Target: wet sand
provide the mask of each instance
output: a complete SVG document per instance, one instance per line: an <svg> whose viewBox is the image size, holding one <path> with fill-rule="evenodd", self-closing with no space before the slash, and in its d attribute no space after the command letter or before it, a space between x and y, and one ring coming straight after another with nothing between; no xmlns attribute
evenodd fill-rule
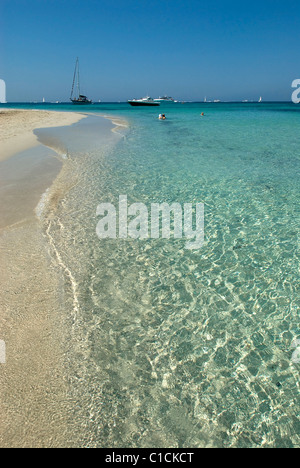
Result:
<svg viewBox="0 0 300 468"><path fill-rule="evenodd" d="M1 268L0 272L1 290L0 299L1 321L0 333L6 344L6 364L0 366L0 417L1 421L0 432L0 447L57 447L66 445L67 435L66 421L67 417L68 391L64 376L64 361L60 331L63 327L58 294L59 288L59 277L46 253L47 247L37 223L30 221L17 228L7 230L1 236Z"/></svg>
<svg viewBox="0 0 300 468"><path fill-rule="evenodd" d="M65 364L63 327L63 315L61 309L62 277L51 259L47 243L34 209L41 196L61 171L63 162L56 153L40 145L36 137L32 132L34 128L53 127L70 125L85 117L81 114L38 111L18 111L0 111L0 193L1 197L0 220L0 339L6 342L6 364L0 364L0 447L60 447L71 446L76 437L72 436L72 443L68 441L68 407L70 398L64 370ZM10 157L21 150L22 152Z"/></svg>
<svg viewBox="0 0 300 468"><path fill-rule="evenodd" d="M28 150L22 152L4 161L0 162L0 197L1 201L0 208L0 230L28 220L34 215L34 209L38 204L41 196L47 188L51 186L52 182L58 175L61 170L63 163L57 158L57 154L48 148L41 146L37 146Z"/></svg>
<svg viewBox="0 0 300 468"><path fill-rule="evenodd" d="M66 126L71 125L77 122L81 119L85 117L83 114L68 112L61 112L38 110L3 109L2 109L0 111L0 161L7 159L13 155L39 144L37 137L34 135L33 130L38 128Z"/></svg>

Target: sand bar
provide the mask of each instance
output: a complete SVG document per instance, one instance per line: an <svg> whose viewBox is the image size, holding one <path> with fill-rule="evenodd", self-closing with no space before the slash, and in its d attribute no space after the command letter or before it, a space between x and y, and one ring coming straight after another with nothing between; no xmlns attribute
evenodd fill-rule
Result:
<svg viewBox="0 0 300 468"><path fill-rule="evenodd" d="M59 173L62 167L62 161L54 151L41 145L33 131L38 128L68 127L86 117L84 114L69 112L44 111L11 109L0 110L0 196L1 200L0 209L0 231L4 228L11 226L34 216L34 210L42 195Z"/></svg>
<svg viewBox="0 0 300 468"><path fill-rule="evenodd" d="M72 125L86 116L84 114L69 112L62 112L39 110L2 109L0 111L0 162L19 152L39 144L37 137L34 135L33 130L39 128L65 126Z"/></svg>
<svg viewBox="0 0 300 468"><path fill-rule="evenodd" d="M69 403L68 386L65 380L63 338L60 331L64 329L61 301L59 295L62 279L49 254L48 246L39 221L34 212L36 201L61 170L62 161L53 157L54 152L40 145L32 130L39 128L66 126L78 122L85 115L72 113L40 111L6 110L0 112L0 163L2 170L3 195L2 202L9 203L9 209L3 212L5 216L0 234L0 339L6 342L6 363L0 365L0 447L59 447L72 445L68 440L68 407ZM56 166L49 165L51 159L60 165ZM39 155L39 147L45 152ZM20 198L23 204L20 210Z"/></svg>

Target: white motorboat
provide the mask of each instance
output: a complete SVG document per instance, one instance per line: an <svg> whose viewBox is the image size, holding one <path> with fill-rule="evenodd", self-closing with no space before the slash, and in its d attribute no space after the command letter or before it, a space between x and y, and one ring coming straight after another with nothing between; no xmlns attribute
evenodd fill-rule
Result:
<svg viewBox="0 0 300 468"><path fill-rule="evenodd" d="M136 99L128 100L128 103L132 106L159 106L160 104L161 103L157 102L150 97L148 96L145 97L140 99Z"/></svg>

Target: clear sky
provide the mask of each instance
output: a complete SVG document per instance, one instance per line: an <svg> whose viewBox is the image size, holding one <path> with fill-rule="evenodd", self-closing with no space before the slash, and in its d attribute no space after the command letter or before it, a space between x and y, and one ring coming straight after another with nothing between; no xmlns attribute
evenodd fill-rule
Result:
<svg viewBox="0 0 300 468"><path fill-rule="evenodd" d="M295 0L77 0L0 0L0 77L7 82L7 101L40 101L44 96L47 101L65 101L69 99L76 57L80 59L83 90L92 100L121 101L150 94L153 98L165 94L184 100L219 99L226 100L258 99L260 95L266 100L291 100L291 82L300 76L299 46L300 32L300 2Z"/></svg>

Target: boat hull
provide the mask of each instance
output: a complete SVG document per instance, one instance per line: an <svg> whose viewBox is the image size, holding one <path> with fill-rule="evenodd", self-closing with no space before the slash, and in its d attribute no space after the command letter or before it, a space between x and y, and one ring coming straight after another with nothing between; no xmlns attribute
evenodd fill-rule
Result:
<svg viewBox="0 0 300 468"><path fill-rule="evenodd" d="M133 101L128 101L128 102L131 106L138 107L156 107L160 105L160 103L156 102L150 102L152 103L147 102Z"/></svg>
<svg viewBox="0 0 300 468"><path fill-rule="evenodd" d="M88 105L92 104L92 101L83 101L75 100L71 100L72 103L76 105Z"/></svg>

